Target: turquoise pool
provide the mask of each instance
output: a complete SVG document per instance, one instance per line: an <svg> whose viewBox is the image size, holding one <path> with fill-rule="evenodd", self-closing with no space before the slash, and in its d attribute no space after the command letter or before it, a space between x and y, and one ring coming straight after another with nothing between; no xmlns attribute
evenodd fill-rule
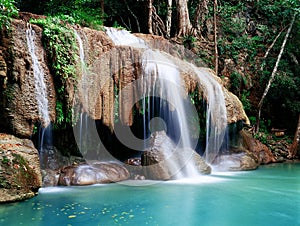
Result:
<svg viewBox="0 0 300 226"><path fill-rule="evenodd" d="M124 184L115 184L79 187L65 187L41 188L38 196L24 202L0 205L0 225L40 225L64 225L68 226L83 225L102 225L106 226L115 225L182 225L186 226L203 225L228 225L232 226L237 225L300 225L300 164L275 164L263 166L254 171L227 173L214 173L210 176L174 181L152 183L148 181L129 181Z"/></svg>

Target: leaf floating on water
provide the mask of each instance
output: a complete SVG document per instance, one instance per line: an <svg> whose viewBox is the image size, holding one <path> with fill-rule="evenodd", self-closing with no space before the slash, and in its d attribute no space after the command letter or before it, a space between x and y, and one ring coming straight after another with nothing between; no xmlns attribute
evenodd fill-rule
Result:
<svg viewBox="0 0 300 226"><path fill-rule="evenodd" d="M68 217L69 219L74 218L76 218L76 215L69 215Z"/></svg>

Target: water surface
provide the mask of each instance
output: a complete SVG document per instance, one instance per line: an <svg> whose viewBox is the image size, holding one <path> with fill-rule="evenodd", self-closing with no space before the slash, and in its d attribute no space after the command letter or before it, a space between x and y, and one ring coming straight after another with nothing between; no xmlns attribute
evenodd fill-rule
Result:
<svg viewBox="0 0 300 226"><path fill-rule="evenodd" d="M0 205L0 225L107 225L182 225L187 226L192 225L265 225L300 225L300 163L296 164L274 164L261 167L257 170L253 171L230 173L216 173L198 178L156 183L149 183L145 181L133 181L128 183L135 186L120 184L103 185L80 187L60 187L40 189L38 196L24 202Z"/></svg>

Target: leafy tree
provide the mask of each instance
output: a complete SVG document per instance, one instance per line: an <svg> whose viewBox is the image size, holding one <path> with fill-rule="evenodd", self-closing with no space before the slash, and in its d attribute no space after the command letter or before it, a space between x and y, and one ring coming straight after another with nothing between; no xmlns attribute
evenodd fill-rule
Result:
<svg viewBox="0 0 300 226"><path fill-rule="evenodd" d="M15 1L13 0L0 0L0 12L1 10L0 17L0 31L3 27L3 26L7 29L9 28L10 20L13 16L14 17L18 15L18 10L15 5Z"/></svg>

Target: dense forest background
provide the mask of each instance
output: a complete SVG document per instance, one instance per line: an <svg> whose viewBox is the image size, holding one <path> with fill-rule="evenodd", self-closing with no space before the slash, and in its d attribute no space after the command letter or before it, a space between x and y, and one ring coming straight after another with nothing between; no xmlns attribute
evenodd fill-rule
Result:
<svg viewBox="0 0 300 226"><path fill-rule="evenodd" d="M165 37L171 41L181 44L192 51L209 67L215 70L218 76L222 78L227 88L239 97L253 125L257 122L258 112L261 107L260 130L269 131L273 128L287 129L288 134L293 135L296 129L300 110L300 47L300 4L298 0L248 0L244 1L206 0L163 0L159 1L151 0L14 0L0 0L1 11L0 26L9 26L9 18L18 16L18 12L27 12L59 18L68 23L74 23L100 30L104 26L122 27L133 32L148 33ZM265 92L269 81L270 89Z"/></svg>

